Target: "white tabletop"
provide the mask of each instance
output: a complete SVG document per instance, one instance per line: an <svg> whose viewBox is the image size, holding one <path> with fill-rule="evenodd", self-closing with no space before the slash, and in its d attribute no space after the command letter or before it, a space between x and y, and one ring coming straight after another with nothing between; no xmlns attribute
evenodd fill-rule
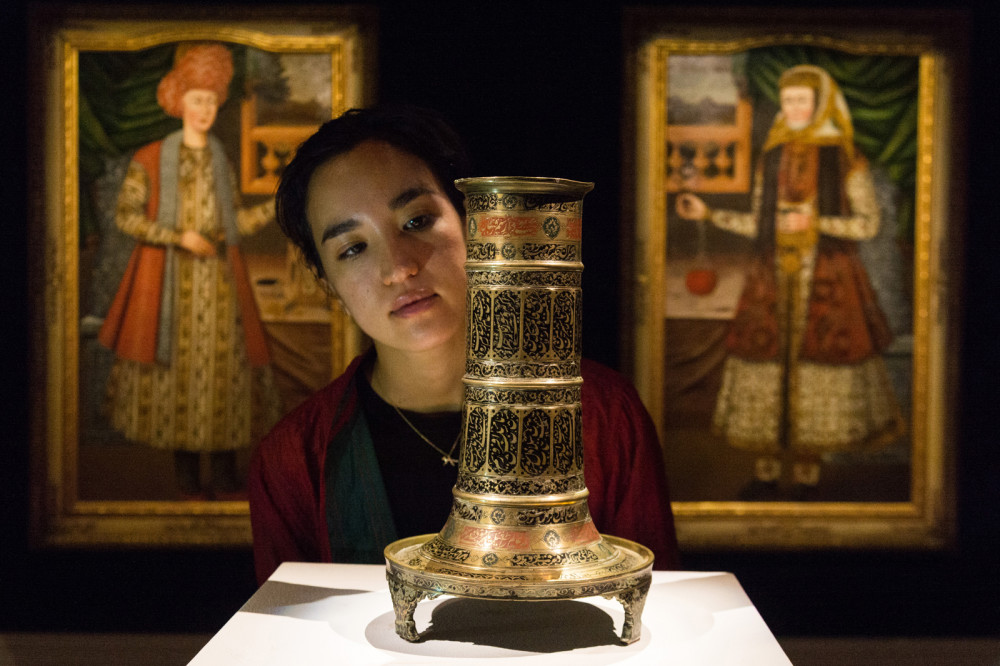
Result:
<svg viewBox="0 0 1000 666"><path fill-rule="evenodd" d="M576 666L603 664L737 665L741 666L791 664L734 576L728 573L694 572L655 572L642 616L642 639L626 647L618 639L624 614L618 601L595 598L543 602L497 601L444 597L418 603L415 622L424 640L409 644L395 634L393 608L382 566L302 563L284 563L193 659L193 666L221 665L400 664L486 663L491 666L572 664Z"/></svg>

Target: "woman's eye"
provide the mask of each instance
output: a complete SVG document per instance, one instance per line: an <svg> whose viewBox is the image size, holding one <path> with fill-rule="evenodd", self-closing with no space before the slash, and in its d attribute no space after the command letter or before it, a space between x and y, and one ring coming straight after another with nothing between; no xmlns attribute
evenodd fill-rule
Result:
<svg viewBox="0 0 1000 666"><path fill-rule="evenodd" d="M421 230L430 227L434 222L434 217L430 215L422 215L411 219L403 225L403 230Z"/></svg>
<svg viewBox="0 0 1000 666"><path fill-rule="evenodd" d="M367 244L363 242L359 242L353 244L342 250L338 256L339 259L348 259L358 255L367 247Z"/></svg>

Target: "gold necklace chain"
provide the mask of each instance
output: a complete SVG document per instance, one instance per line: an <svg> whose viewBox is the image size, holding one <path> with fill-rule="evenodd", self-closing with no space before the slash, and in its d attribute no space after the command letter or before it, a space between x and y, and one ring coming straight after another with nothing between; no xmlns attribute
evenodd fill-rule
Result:
<svg viewBox="0 0 1000 666"><path fill-rule="evenodd" d="M422 440L436 451L442 455L441 459L444 465L457 466L458 460L452 455L461 437L461 429L458 433L449 451L447 452L437 446L416 427L402 412L399 408L394 405L390 405L400 417Z"/></svg>

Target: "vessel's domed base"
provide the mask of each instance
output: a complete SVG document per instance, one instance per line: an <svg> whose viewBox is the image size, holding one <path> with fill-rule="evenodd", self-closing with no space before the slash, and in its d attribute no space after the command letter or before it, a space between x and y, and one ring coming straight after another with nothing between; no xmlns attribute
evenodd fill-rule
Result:
<svg viewBox="0 0 1000 666"><path fill-rule="evenodd" d="M476 598L530 601L579 598L599 596L618 599L626 612L620 639L627 644L637 641L640 636L642 611L650 585L653 553L645 546L617 537L600 535L604 544L614 550L614 556L599 562L555 567L532 567L523 569L483 567L448 561L429 555L423 546L438 535L428 534L396 541L385 549L387 576L394 607L396 632L410 642L420 640L413 618L417 603L424 598L431 599L441 595Z"/></svg>

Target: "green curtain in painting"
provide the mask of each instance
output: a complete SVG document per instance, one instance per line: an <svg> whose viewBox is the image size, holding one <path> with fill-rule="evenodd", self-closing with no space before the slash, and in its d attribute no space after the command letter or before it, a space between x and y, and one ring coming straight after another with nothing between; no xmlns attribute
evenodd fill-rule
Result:
<svg viewBox="0 0 1000 666"><path fill-rule="evenodd" d="M766 99L778 105L777 81L786 69L799 64L811 64L824 68L838 83L850 108L855 132L855 143L872 163L881 167L899 190L897 236L901 239L912 239L917 157L917 134L919 62L916 56L853 55L822 48L790 45L766 47L749 51L745 62L748 93L754 103Z"/></svg>
<svg viewBox="0 0 1000 666"><path fill-rule="evenodd" d="M165 45L133 53L113 52L82 53L79 59L79 169L81 193L90 193L93 184L104 172L106 159L129 154L138 148L180 128L180 120L166 115L156 102L156 90L160 80L172 65L175 45ZM99 232L92 196L80 196L80 240Z"/></svg>

